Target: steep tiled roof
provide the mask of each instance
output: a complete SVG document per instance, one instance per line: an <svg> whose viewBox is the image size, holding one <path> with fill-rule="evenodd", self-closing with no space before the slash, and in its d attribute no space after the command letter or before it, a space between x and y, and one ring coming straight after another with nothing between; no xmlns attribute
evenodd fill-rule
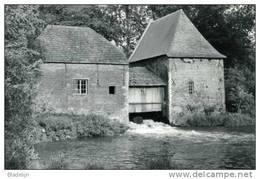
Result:
<svg viewBox="0 0 260 179"><path fill-rule="evenodd" d="M225 58L225 56L218 52L201 34L188 18L182 10L180 10L156 20L150 23L147 27L143 35L139 41L137 46L130 58L130 63L133 62L158 56L165 55L169 57L206 58Z"/></svg>
<svg viewBox="0 0 260 179"><path fill-rule="evenodd" d="M166 85L164 81L152 72L147 69L144 67L132 67L130 68L129 69L129 85L130 87L137 86L162 86Z"/></svg>
<svg viewBox="0 0 260 179"><path fill-rule="evenodd" d="M40 48L42 51L45 62L62 62L85 63L98 63L121 64L128 64L127 60L124 54L112 44L102 36L91 29L87 27L61 26L59 25L48 25L45 29L37 39L35 44L40 46Z"/></svg>

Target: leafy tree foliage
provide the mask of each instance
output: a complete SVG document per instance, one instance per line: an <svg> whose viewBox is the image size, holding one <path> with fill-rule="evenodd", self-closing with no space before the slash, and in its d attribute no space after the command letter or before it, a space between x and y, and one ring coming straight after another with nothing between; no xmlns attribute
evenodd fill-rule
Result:
<svg viewBox="0 0 260 179"><path fill-rule="evenodd" d="M30 132L32 129L33 121L31 117L32 113L32 102L34 94L34 88L37 81L39 61L38 57L38 53L30 48L30 43L40 32L44 25L43 21L38 18L37 6L23 5L6 5L5 8L5 137L6 141L5 150L6 154L5 167L10 169L23 169L27 168L31 160L34 156L32 144L30 140Z"/></svg>

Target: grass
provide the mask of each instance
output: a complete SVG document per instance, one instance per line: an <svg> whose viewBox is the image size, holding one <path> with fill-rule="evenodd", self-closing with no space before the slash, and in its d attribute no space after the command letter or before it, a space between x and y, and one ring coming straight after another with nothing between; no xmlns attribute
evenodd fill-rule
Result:
<svg viewBox="0 0 260 179"><path fill-rule="evenodd" d="M158 158L154 158L150 160L146 163L146 167L147 169L156 170L161 170L178 169L186 169L187 167L187 165L186 168L183 164L179 163L177 165L176 161L172 160L172 158L168 156L166 157ZM192 166L189 166L188 168L192 168Z"/></svg>
<svg viewBox="0 0 260 179"><path fill-rule="evenodd" d="M227 113L225 117L224 126L228 127L245 126L254 126L255 124L255 118L249 116L249 115L238 113Z"/></svg>
<svg viewBox="0 0 260 179"><path fill-rule="evenodd" d="M97 163L89 162L83 162L79 163L76 167L66 158L63 152L61 152L59 153L51 156L49 161L45 162L41 166L41 167L37 169L41 169L56 170L78 169L85 170L98 170L103 169L105 168L101 165Z"/></svg>
<svg viewBox="0 0 260 179"><path fill-rule="evenodd" d="M176 126L186 127L190 126L191 127L203 127L222 126L229 127L246 126L250 126L255 125L255 119L245 114L237 113L227 113L213 112L209 114L207 114L203 112L189 112L185 114L182 114L184 115L178 117L176 121Z"/></svg>
<svg viewBox="0 0 260 179"><path fill-rule="evenodd" d="M172 166L170 158L160 158L156 159L153 159L147 162L149 163L145 164L147 165L147 169L173 169Z"/></svg>
<svg viewBox="0 0 260 179"><path fill-rule="evenodd" d="M84 163L83 165L83 169L86 170L99 170L106 169L104 167L98 164L94 163Z"/></svg>
<svg viewBox="0 0 260 179"><path fill-rule="evenodd" d="M67 169L69 168L69 164L70 163L66 162L66 159L63 153L60 153L56 155L52 155L51 159L50 160L47 164L45 164L44 168L47 169L51 169L55 170L62 169Z"/></svg>

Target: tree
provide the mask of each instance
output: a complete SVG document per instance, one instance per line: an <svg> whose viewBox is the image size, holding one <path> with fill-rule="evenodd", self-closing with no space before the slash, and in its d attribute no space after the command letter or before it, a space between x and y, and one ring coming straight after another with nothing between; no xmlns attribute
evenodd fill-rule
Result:
<svg viewBox="0 0 260 179"><path fill-rule="evenodd" d="M35 94L34 88L39 74L39 54L34 50L30 48L31 41L40 33L44 25L44 22L38 18L37 6L25 5L6 5L5 8L5 141L5 167L9 169L24 169L28 168L30 161L34 156L33 148L33 144L30 138L33 123L32 116L32 108L33 98Z"/></svg>

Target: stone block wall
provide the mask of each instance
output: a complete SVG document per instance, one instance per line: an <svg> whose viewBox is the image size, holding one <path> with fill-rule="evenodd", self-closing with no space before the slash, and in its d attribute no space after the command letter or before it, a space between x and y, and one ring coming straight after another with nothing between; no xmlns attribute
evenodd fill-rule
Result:
<svg viewBox="0 0 260 179"><path fill-rule="evenodd" d="M224 75L223 59L189 59L169 58L169 92L169 100L171 105L169 106L170 114L169 120L173 124L178 113L187 111L187 105L194 107L202 108L205 106L214 106L218 110L225 110ZM194 85L194 92L191 94L189 94L189 89L188 85L189 81L193 81Z"/></svg>
<svg viewBox="0 0 260 179"><path fill-rule="evenodd" d="M128 122L128 86L129 76L128 65L119 65L97 64L70 64L46 63L41 66L42 76L38 88L38 95L36 99L36 107L40 110L47 110L51 112L64 113L86 114L93 113L99 114L120 120L122 122ZM85 79L88 81L87 90L87 94L78 94L76 80L79 79ZM109 86L115 86L115 94L109 94Z"/></svg>
<svg viewBox="0 0 260 179"><path fill-rule="evenodd" d="M175 120L179 113L183 112L184 114L187 110L187 105L198 108L203 109L204 106L215 106L216 109L221 110L225 110L224 71L223 63L223 59L198 59L186 58L182 59L178 58L169 58L165 56L161 56L150 59L129 64L132 66L144 66L148 69L152 71L159 76L168 84L166 90L165 94L166 98L166 104L165 113L168 118L169 122L174 124ZM194 82L194 94L189 94L188 84L190 80Z"/></svg>

